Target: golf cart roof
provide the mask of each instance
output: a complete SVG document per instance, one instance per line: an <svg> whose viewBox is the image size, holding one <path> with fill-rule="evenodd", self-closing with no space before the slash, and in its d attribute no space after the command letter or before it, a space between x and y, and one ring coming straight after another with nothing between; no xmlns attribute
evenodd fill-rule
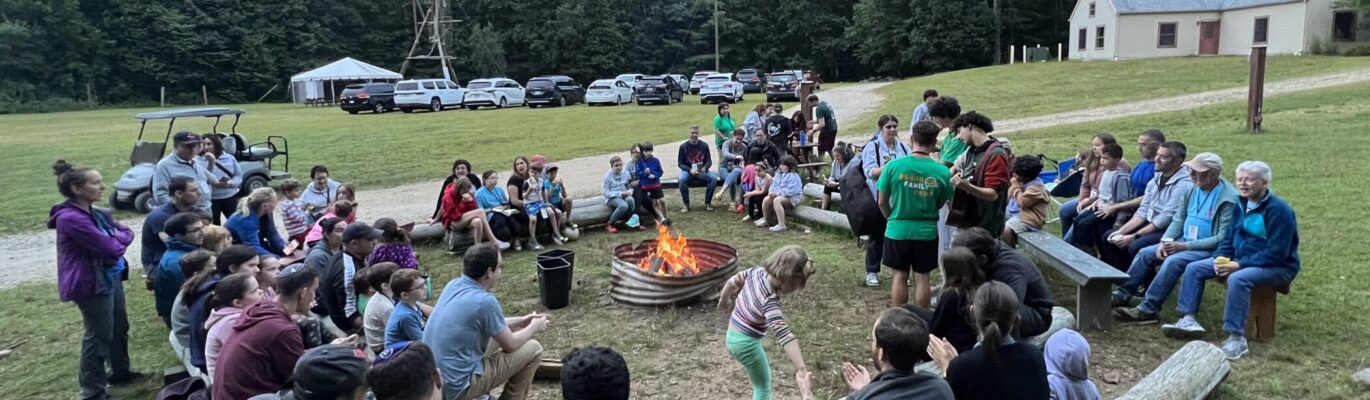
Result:
<svg viewBox="0 0 1370 400"><path fill-rule="evenodd" d="M216 117L226 115L240 115L245 112L240 109L217 107L203 107L199 108L186 108L135 114L135 118L141 120L162 119L192 117Z"/></svg>

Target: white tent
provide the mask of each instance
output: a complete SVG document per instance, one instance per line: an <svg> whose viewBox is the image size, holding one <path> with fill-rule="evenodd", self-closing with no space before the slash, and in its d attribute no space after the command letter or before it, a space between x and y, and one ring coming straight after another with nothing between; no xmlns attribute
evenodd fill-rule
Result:
<svg viewBox="0 0 1370 400"><path fill-rule="evenodd" d="M329 89L333 90L331 82L336 81L350 81L397 80L401 79L403 75L348 57L339 60L315 69L297 74L291 77L291 85L292 99L296 102L306 99L313 99L323 97L323 82L329 82ZM336 98L336 94L330 93L329 98Z"/></svg>

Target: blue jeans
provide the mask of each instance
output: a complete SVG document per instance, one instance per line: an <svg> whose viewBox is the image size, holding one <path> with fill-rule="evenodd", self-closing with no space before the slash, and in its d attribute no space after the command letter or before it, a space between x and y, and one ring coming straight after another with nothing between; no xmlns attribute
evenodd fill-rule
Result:
<svg viewBox="0 0 1370 400"><path fill-rule="evenodd" d="M1146 312L1153 313L1157 312L1165 300L1170 294L1186 268L1190 263L1211 257L1212 252L1204 250L1188 250L1173 254L1162 260L1155 254L1160 244L1144 247L1135 257L1127 272L1130 278L1115 291L1120 297L1130 299L1141 286L1153 266L1160 264L1160 269L1151 283L1146 289L1145 295L1146 301L1138 307Z"/></svg>
<svg viewBox="0 0 1370 400"><path fill-rule="evenodd" d="M743 168L735 165L730 168L720 166L719 171L719 175L723 178L724 184L728 189L729 198L735 203L739 201L740 193L740 178Z"/></svg>
<svg viewBox="0 0 1370 400"><path fill-rule="evenodd" d="M1137 237L1129 244L1127 248L1121 248L1107 241L1107 238L1113 234L1116 230L1110 229L1099 236L1098 250L1101 260L1117 269L1121 271L1126 271L1132 259L1144 248L1157 244L1165 233L1162 231L1157 231Z"/></svg>
<svg viewBox="0 0 1370 400"><path fill-rule="evenodd" d="M606 200L606 204L613 209L612 213L607 222L613 224L626 222L631 215L635 212L636 200L631 196L620 198L611 198Z"/></svg>
<svg viewBox="0 0 1370 400"><path fill-rule="evenodd" d="M1076 198L1068 201L1061 205L1058 213L1061 226L1062 237L1065 242L1072 243L1071 239L1074 235L1072 231L1076 219L1079 214L1077 208L1080 199Z"/></svg>
<svg viewBox="0 0 1370 400"><path fill-rule="evenodd" d="M866 244L865 256L866 273L879 273L881 268L881 262L883 258L883 244L885 239L882 234L879 234L870 236Z"/></svg>
<svg viewBox="0 0 1370 400"><path fill-rule="evenodd" d="M1092 212L1088 212L1074 216L1074 223L1070 232L1062 239L1078 248L1085 249L1098 248L1100 245L1100 237L1103 231L1113 228L1116 219L1116 215L1105 218L1100 218Z"/></svg>
<svg viewBox="0 0 1370 400"><path fill-rule="evenodd" d="M689 171L681 171L678 182L678 186L681 193L682 201L685 207L690 207L689 194L690 188L689 186L692 182L701 181L705 183L706 187L705 205L712 205L712 200L718 181L718 176L714 173L709 171L705 171L695 175L690 174Z"/></svg>
<svg viewBox="0 0 1370 400"><path fill-rule="evenodd" d="M1277 268L1244 267L1230 274L1227 278L1228 289L1224 314L1223 330L1236 335L1244 334L1249 311L1251 290L1257 286L1271 286L1291 282L1297 274L1296 270L1287 267ZM1213 258L1208 258L1188 264L1184 272L1176 310L1185 315L1197 314L1201 303L1205 281L1216 277Z"/></svg>

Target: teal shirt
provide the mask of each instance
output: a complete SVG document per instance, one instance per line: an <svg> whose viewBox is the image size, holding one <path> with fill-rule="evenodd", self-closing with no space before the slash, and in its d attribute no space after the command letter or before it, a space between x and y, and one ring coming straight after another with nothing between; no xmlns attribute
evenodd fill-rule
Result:
<svg viewBox="0 0 1370 400"><path fill-rule="evenodd" d="M953 189L950 180L950 172L947 167L930 158L907 156L889 162L883 169L877 186L880 193L888 193L890 209L885 235L888 239L925 241L937 239L937 223L939 219L939 209L953 197Z"/></svg>

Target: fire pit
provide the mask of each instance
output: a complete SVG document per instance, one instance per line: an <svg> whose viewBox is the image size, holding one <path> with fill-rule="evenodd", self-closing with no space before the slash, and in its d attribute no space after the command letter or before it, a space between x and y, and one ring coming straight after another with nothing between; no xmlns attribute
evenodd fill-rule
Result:
<svg viewBox="0 0 1370 400"><path fill-rule="evenodd" d="M687 240L682 234L673 238L666 227L658 227L659 238L645 241L635 246L629 242L615 247L611 271L612 279L610 297L621 303L640 306L657 306L680 305L717 299L719 287L737 271L737 251L732 247L722 243L704 240Z"/></svg>

